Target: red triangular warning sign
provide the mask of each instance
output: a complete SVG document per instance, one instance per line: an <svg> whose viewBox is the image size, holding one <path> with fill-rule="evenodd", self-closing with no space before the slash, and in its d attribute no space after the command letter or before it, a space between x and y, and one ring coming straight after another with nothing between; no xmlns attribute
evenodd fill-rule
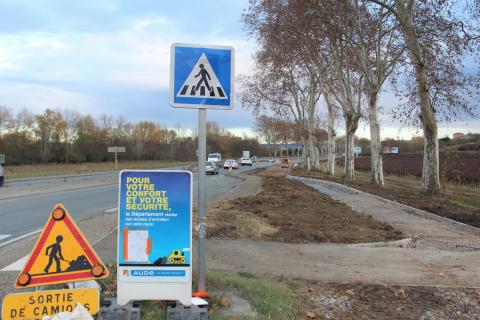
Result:
<svg viewBox="0 0 480 320"><path fill-rule="evenodd" d="M22 288L44 285L98 279L108 277L109 273L107 269L79 229L63 205L57 203L33 249L33 250L21 272L18 276L15 287Z"/></svg>

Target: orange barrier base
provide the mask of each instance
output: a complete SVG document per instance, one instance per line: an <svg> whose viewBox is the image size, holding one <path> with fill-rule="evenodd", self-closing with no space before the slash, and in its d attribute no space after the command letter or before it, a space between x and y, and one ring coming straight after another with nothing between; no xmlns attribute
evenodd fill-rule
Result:
<svg viewBox="0 0 480 320"><path fill-rule="evenodd" d="M191 295L194 297L203 298L208 299L209 298L209 294L206 292L196 292Z"/></svg>

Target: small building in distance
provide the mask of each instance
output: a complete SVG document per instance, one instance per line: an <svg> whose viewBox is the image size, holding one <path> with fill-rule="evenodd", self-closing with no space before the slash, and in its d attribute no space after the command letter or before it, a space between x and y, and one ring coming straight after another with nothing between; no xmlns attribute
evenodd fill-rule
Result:
<svg viewBox="0 0 480 320"><path fill-rule="evenodd" d="M458 133L453 133L453 140L460 140L464 138L465 134L460 132L456 132Z"/></svg>

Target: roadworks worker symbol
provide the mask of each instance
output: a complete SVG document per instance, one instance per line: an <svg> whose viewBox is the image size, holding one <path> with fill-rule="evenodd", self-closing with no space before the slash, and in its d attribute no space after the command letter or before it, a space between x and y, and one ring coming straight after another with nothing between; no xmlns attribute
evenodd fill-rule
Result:
<svg viewBox="0 0 480 320"><path fill-rule="evenodd" d="M177 97L207 97L213 99L228 99L223 88L218 79L205 54L203 52L199 59L196 63L177 95Z"/></svg>
<svg viewBox="0 0 480 320"><path fill-rule="evenodd" d="M107 269L83 235L65 208L61 204L57 204L50 216L32 252L17 279L15 286L21 288L60 283L98 279L108 277L109 274Z"/></svg>

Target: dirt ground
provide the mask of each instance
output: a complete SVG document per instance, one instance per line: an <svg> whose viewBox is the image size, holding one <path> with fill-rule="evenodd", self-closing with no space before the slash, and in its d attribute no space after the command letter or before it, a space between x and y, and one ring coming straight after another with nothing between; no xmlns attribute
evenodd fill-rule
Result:
<svg viewBox="0 0 480 320"><path fill-rule="evenodd" d="M320 171L316 171L308 172L300 168L291 170L290 174L312 178L316 178L343 183L351 187L395 201L448 218L480 228L480 208L459 205L454 202L448 197L443 196L433 197L424 193L418 188L414 188L404 183L393 183L395 184L386 183L386 187L381 187L367 183L363 179L359 181L346 183L337 177L331 177Z"/></svg>
<svg viewBox="0 0 480 320"><path fill-rule="evenodd" d="M394 229L389 225L378 221L368 215L360 214L347 206L299 182L291 181L285 177L287 170L274 167L256 174L263 176L263 184L260 192L255 195L222 202L211 205L208 209L208 218L209 224L207 237L217 239L232 239L247 238L259 240L277 241L295 243L355 243L397 240L402 238L402 233Z"/></svg>
<svg viewBox="0 0 480 320"><path fill-rule="evenodd" d="M307 309L312 319L410 319L427 320L468 319L479 319L480 309L480 289L453 288L417 287L406 287L377 284L370 284L358 283L346 284L322 283L300 280L301 287L306 294L308 303Z"/></svg>

